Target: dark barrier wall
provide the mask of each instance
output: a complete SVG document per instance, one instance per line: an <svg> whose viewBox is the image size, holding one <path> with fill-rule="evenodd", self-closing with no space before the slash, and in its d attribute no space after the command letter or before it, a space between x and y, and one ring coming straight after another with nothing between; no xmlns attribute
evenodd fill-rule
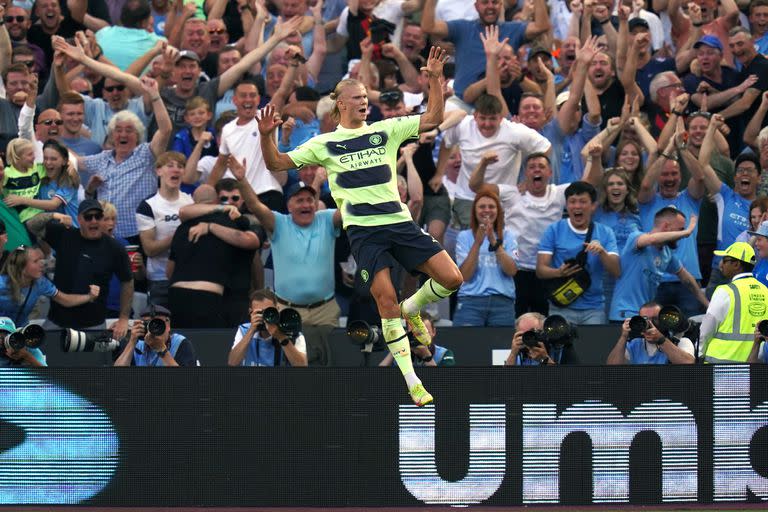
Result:
<svg viewBox="0 0 768 512"><path fill-rule="evenodd" d="M488 366L492 364L494 351L509 351L514 329L504 328L439 327L435 342L453 350L458 366ZM574 345L582 364L603 364L616 341L620 332L620 326L582 326L578 328L580 337ZM228 353L232 345L235 329L226 330L185 330L179 331L193 341L201 366L226 366ZM48 331L44 349L48 359L48 365L54 367L91 366L102 366L110 364L112 360L109 354L74 354L62 353L59 341L61 331ZM335 329L330 337L331 359L334 366L347 367L361 366L363 359L358 347L349 342L345 329ZM374 366L384 357L384 352L372 353L370 360ZM502 361L506 354L499 352Z"/></svg>
<svg viewBox="0 0 768 512"><path fill-rule="evenodd" d="M742 502L768 500L768 367L744 366L425 369L419 371L437 404L420 409L408 404L402 378L397 369L275 369L265 368L0 370L0 503L40 503L145 506L412 506L426 503L460 505L576 504L581 503Z"/></svg>

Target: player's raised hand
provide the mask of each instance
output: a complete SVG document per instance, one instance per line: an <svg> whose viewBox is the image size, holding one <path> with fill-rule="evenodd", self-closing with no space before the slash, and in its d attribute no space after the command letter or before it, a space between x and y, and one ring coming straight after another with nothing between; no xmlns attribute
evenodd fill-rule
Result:
<svg viewBox="0 0 768 512"><path fill-rule="evenodd" d="M262 136L267 136L272 134L276 128L282 124L282 120L273 105L269 104L262 109L261 113L256 115L259 131Z"/></svg>

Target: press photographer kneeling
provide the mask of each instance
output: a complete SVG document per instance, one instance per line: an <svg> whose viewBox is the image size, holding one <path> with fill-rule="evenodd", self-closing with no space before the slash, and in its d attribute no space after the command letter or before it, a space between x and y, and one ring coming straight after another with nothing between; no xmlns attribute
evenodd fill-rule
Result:
<svg viewBox="0 0 768 512"><path fill-rule="evenodd" d="M529 366L567 364L578 364L578 357L573 347L573 342L578 336L576 328L560 315L552 315L546 318L538 313L526 313L517 318L515 323L516 331L513 337L510 353L505 362L505 366Z"/></svg>
<svg viewBox="0 0 768 512"><path fill-rule="evenodd" d="M289 308L278 310L276 297L271 290L256 290L251 294L249 311L251 322L239 325L228 359L229 366L265 366L269 367L286 366L307 366L306 342L301 330L301 318L296 310Z"/></svg>
<svg viewBox="0 0 768 512"><path fill-rule="evenodd" d="M637 316L624 320L620 337L607 358L608 365L630 364L695 364L695 349L692 341L686 337L677 338L674 334L688 330L689 326L688 321L683 316L679 309L673 306L661 307L657 302L648 302L642 306Z"/></svg>
<svg viewBox="0 0 768 512"><path fill-rule="evenodd" d="M115 362L114 366L197 366L197 360L194 349L190 341L180 334L171 332L171 312L164 307L155 304L141 312L141 321L134 321L126 344L120 355Z"/></svg>

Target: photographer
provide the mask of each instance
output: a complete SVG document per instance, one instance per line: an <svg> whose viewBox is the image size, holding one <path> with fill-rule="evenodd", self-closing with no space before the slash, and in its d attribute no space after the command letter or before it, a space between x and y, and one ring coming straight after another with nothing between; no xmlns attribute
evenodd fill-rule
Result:
<svg viewBox="0 0 768 512"><path fill-rule="evenodd" d="M128 341L120 355L115 362L114 366L197 366L197 360L194 349L190 341L180 334L171 332L171 312L162 306L156 305L142 311L140 321L134 321ZM162 333L158 333L160 322L164 328Z"/></svg>
<svg viewBox="0 0 768 512"><path fill-rule="evenodd" d="M523 340L523 335L528 332L535 332L538 337L543 337L547 318L537 312L529 312L518 317L515 322L516 330L512 341L510 353L505 362L505 366L531 366L565 364L578 364L578 358L572 345L569 341L565 343L556 343L538 340L534 346L527 346Z"/></svg>
<svg viewBox="0 0 768 512"><path fill-rule="evenodd" d="M436 344L435 339L437 332L434 323L433 317L427 312L420 313L423 322L433 341L429 346L422 345L414 340L411 335L411 355L414 366L435 366L440 367L455 366L455 360L453 352L447 348ZM391 353L387 353L383 360L379 364L380 367L392 366L395 361Z"/></svg>
<svg viewBox="0 0 768 512"><path fill-rule="evenodd" d="M607 358L607 364L611 365L628 364L693 364L695 360L693 344L689 338L682 338L675 340L663 334L656 326L661 308L657 302L649 302L640 307L639 314L647 320L646 329L641 332L632 332L630 325L631 319L624 320L620 337Z"/></svg>
<svg viewBox="0 0 768 512"><path fill-rule="evenodd" d="M277 300L275 294L269 290L258 290L251 293L249 314L251 322L239 325L233 344L228 357L228 366L265 366L269 367L286 366L307 366L306 344L303 334L299 334L294 340L281 330L276 323L269 323L264 320L263 313L267 308L277 308Z"/></svg>
<svg viewBox="0 0 768 512"><path fill-rule="evenodd" d="M45 354L38 348L34 348L24 347L20 349L15 349L11 348L6 345L6 338L17 330L13 321L7 317L0 317L0 367L42 367L47 366Z"/></svg>

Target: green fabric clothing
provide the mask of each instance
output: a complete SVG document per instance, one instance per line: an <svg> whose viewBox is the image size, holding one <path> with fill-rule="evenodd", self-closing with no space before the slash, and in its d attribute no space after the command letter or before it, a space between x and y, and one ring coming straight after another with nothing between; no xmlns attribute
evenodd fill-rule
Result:
<svg viewBox="0 0 768 512"><path fill-rule="evenodd" d="M3 197L10 195L15 195L28 198L35 198L40 187L41 181L46 175L45 169L41 163L35 163L29 172L23 173L12 166L5 167L3 182ZM42 210L25 206L18 206L14 208L18 213L20 222L25 222L35 215L40 214Z"/></svg>
<svg viewBox="0 0 768 512"><path fill-rule="evenodd" d="M335 131L314 137L287 154L298 167L311 164L325 166L332 195L341 212L344 228L353 225L371 227L413 221L407 207L401 202L397 186L396 166L399 147L406 139L418 137L420 116L404 116L381 121L355 129L349 129L339 126Z"/></svg>
<svg viewBox="0 0 768 512"><path fill-rule="evenodd" d="M8 237L8 240L4 248L6 250L11 251L20 245L30 246L31 242L28 233L22 224L19 219L18 213L0 201L0 218L5 224Z"/></svg>

